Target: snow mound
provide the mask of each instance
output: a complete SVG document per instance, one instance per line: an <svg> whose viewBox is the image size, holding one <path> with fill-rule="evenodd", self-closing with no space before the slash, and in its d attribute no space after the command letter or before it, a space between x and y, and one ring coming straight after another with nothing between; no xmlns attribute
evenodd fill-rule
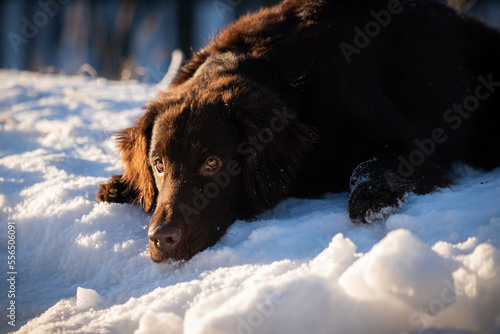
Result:
<svg viewBox="0 0 500 334"><path fill-rule="evenodd" d="M186 262L153 263L149 258L146 233L150 217L135 206L97 203L94 198L98 183L119 172L119 161L110 132L130 126L142 112L141 108L154 93L153 87L132 82L118 82L0 70L0 220L5 229L13 223L16 229L16 265L15 298L1 299L1 332L38 333L364 333L500 333L500 170L483 172L464 167L456 185L425 196L410 195L400 210L389 217L385 223L365 226L351 224L347 212L347 193L326 195L316 200L289 199L251 222L237 221L220 242ZM16 300L15 327L7 324L9 300ZM3 295L9 291L8 281L3 279L0 286ZM0 235L0 245L8 245L8 233ZM0 257L7 259L8 246L1 246Z"/></svg>

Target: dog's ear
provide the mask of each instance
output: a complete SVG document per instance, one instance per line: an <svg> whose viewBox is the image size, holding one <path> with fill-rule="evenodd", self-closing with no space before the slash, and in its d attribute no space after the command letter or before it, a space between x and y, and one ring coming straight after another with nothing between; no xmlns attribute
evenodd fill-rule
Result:
<svg viewBox="0 0 500 334"><path fill-rule="evenodd" d="M193 55L191 59L185 61L183 65L179 70L176 76L172 82L172 87L177 86L190 79L194 74L199 67L205 62L209 55L208 50L204 49L199 51Z"/></svg>
<svg viewBox="0 0 500 334"><path fill-rule="evenodd" d="M278 95L262 87L255 87L235 95L231 102L231 109L242 134L243 140L237 149L243 158L243 174L246 193L253 206L260 211L271 208L290 193L292 183L299 170L305 155L317 140L317 136L311 128L300 122L298 115L288 107Z"/></svg>
<svg viewBox="0 0 500 334"><path fill-rule="evenodd" d="M133 201L141 206L147 212L152 211L155 206L157 193L153 173L148 161L148 156L150 143L154 121L158 113L158 106L153 102L146 106L146 113L140 117L132 127L122 130L118 132L119 150L122 155L124 173L120 180L125 184L127 193L134 195Z"/></svg>

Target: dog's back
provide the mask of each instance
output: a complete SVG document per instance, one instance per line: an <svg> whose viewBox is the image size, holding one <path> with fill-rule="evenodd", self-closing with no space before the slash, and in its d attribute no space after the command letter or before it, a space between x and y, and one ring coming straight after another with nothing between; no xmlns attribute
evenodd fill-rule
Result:
<svg viewBox="0 0 500 334"><path fill-rule="evenodd" d="M258 82L263 82L287 97L289 107L298 112L304 122L316 129L326 139L316 149L324 152L323 157L332 157L322 165L337 166L335 170L318 170L315 162L312 172L316 174L333 173L336 179L329 182L329 190L345 189L346 183L337 180L346 180L356 165L380 153L388 146L393 146L401 154L409 154L416 148L413 141L431 138L433 130L442 128L447 139L436 145L432 159L445 165L458 160L489 169L500 164L500 138L495 127L500 120L500 87L494 85L500 81L500 36L498 32L437 2L431 1L331 1L289 0L278 6L244 17L226 29L206 48L196 54L177 79L177 84L189 78L207 58L216 54L229 52L240 57L237 71ZM474 105L475 90L481 83L480 78L492 82L490 95ZM453 112L453 106L464 104L467 109L460 113Z"/></svg>
<svg viewBox="0 0 500 334"><path fill-rule="evenodd" d="M352 219L385 206L398 206L409 190L422 194L450 184L449 172L454 162L463 162L479 167L490 169L500 165L500 62L500 34L480 22L435 1L392 0L388 1L331 1L289 0L280 5L240 19L221 33L208 47L196 54L177 81L185 80L207 59L216 54L229 53L239 59L234 71L267 86L285 97L287 106L299 114L302 121L319 133L320 140L305 161L294 183L292 195L302 197L316 196L328 191L341 191L351 188L350 211ZM353 190L352 180L356 180L359 165L371 182L358 192L363 193L362 200ZM363 163L374 159L367 168Z"/></svg>

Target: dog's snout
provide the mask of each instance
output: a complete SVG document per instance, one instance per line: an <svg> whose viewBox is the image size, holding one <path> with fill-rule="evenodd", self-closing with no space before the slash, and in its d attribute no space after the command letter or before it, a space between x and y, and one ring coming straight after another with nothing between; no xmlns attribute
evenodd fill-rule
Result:
<svg viewBox="0 0 500 334"><path fill-rule="evenodd" d="M175 225L169 224L164 225L160 225L153 226L149 229L148 233L148 237L158 250L163 251L169 251L175 249L179 243L181 239L182 235L181 229Z"/></svg>

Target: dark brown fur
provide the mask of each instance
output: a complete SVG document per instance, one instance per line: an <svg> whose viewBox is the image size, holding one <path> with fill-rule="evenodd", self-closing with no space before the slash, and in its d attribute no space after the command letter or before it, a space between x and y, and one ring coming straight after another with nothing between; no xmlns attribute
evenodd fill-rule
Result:
<svg viewBox="0 0 500 334"><path fill-rule="evenodd" d="M349 191L349 214L354 222L369 222L383 219L390 208L397 209L411 191L422 195L451 183L450 169L455 161L489 169L500 165L500 62L500 34L434 1L401 1L402 11L391 16L390 23L364 47L346 57L340 45L344 43L354 44L357 27L363 30L367 23L374 20L373 14L387 9L391 2L354 0L331 1L289 0L277 6L243 17L225 29L204 49L198 52L184 65L172 86L147 105L145 114L130 128L119 132L119 148L123 157L124 173L99 186L98 201L122 203L132 201L153 212L149 231L151 258L157 262L167 258L187 259L216 242L236 219L244 219L274 206L287 196L315 197L329 191ZM477 93L477 87L485 80L492 84L479 91L484 95L490 87L490 93L473 112L448 111ZM417 151L423 152L423 159L416 161ZM408 165L402 161L419 162Z"/></svg>

